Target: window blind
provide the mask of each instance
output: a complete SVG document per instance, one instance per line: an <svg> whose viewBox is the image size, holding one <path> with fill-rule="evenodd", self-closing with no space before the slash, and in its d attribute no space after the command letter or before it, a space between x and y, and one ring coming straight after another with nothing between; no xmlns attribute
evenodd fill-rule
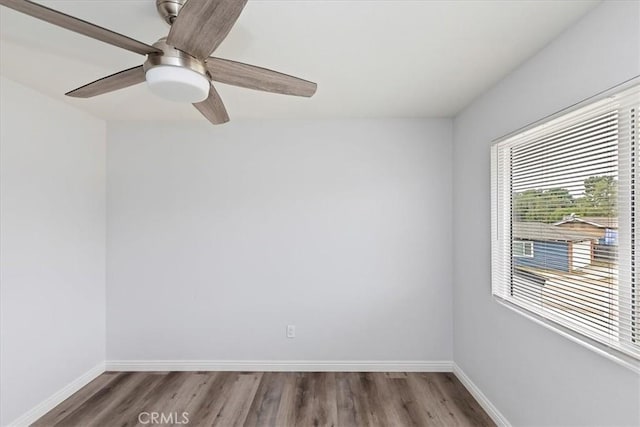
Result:
<svg viewBox="0 0 640 427"><path fill-rule="evenodd" d="M559 116L531 129L495 143L492 148L492 293L499 298L634 358L640 360L640 294L637 283L636 182L640 97L640 84Z"/></svg>

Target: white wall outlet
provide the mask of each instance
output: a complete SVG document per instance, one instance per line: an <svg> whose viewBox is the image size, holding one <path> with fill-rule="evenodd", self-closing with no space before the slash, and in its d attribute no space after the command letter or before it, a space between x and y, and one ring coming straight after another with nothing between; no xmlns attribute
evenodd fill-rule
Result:
<svg viewBox="0 0 640 427"><path fill-rule="evenodd" d="M295 338L295 325L287 325L287 328L286 333L288 338Z"/></svg>

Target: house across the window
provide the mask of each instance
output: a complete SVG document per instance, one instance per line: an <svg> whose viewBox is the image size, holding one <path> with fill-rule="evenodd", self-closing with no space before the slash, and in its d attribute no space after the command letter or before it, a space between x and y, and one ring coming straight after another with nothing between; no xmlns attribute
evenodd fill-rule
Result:
<svg viewBox="0 0 640 427"><path fill-rule="evenodd" d="M595 224L584 227L582 222L569 223L563 221L553 224L534 222L513 222L513 239L512 254L513 258L526 258L514 260L514 265L518 267L527 267L542 268L568 272L574 272L594 262L609 262L613 259L615 252L615 239L611 237L614 230ZM580 224L574 228L573 224Z"/></svg>

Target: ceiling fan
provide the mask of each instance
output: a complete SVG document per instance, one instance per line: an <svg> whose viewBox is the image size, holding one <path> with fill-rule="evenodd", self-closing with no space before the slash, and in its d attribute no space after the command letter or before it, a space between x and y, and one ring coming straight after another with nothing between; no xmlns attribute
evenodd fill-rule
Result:
<svg viewBox="0 0 640 427"><path fill-rule="evenodd" d="M122 89L145 81L153 92L169 100L192 103L212 124L222 124L230 120L222 100L213 86L213 81L258 90L282 94L311 97L318 87L315 83L256 66L210 56L228 34L248 0L156 0L156 6L159 13L171 27L168 36L160 39L151 46L107 29L27 0L0 0L0 4L33 17L147 57L143 65L118 72L80 87L67 93L70 97L87 98Z"/></svg>

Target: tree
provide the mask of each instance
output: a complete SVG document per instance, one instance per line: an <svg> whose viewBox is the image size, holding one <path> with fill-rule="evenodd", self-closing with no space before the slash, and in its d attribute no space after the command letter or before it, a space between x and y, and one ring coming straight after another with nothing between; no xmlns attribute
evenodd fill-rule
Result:
<svg viewBox="0 0 640 427"><path fill-rule="evenodd" d="M613 176L595 176L587 178L584 182L584 196L576 200L580 208L581 214L585 216L612 216L616 215L617 196L617 182Z"/></svg>
<svg viewBox="0 0 640 427"><path fill-rule="evenodd" d="M567 189L561 188L546 189L548 190L533 189L515 194L514 201L514 216L517 221L555 222L567 215L573 213L575 204L573 197Z"/></svg>
<svg viewBox="0 0 640 427"><path fill-rule="evenodd" d="M616 216L617 180L611 176L593 176L583 180L584 191L581 197L575 198L566 188L536 189L530 189L514 194L513 203L513 213L515 221L552 223L561 220L566 216L572 214L579 216Z"/></svg>

